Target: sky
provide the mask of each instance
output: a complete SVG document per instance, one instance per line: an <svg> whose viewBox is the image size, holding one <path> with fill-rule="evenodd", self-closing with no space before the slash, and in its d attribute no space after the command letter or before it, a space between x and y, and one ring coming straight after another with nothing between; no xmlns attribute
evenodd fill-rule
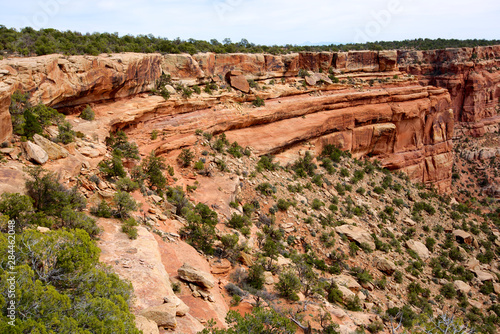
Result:
<svg viewBox="0 0 500 334"><path fill-rule="evenodd" d="M419 38L500 39L500 1L496 0L333 0L143 0L24 0L20 2L8 0L0 0L0 24L10 28L32 27L36 29L53 28L64 31L69 30L83 32L117 32L121 35L151 35L173 39L179 37L184 40L191 38L205 40L230 38L234 43L244 39L257 44L276 45L330 44L401 40Z"/></svg>

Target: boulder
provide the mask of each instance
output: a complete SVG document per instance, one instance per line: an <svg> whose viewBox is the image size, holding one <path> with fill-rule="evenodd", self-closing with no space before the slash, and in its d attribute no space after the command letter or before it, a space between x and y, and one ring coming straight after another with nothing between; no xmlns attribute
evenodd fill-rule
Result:
<svg viewBox="0 0 500 334"><path fill-rule="evenodd" d="M39 226L38 225L37 230L42 233L47 233L51 231L50 228Z"/></svg>
<svg viewBox="0 0 500 334"><path fill-rule="evenodd" d="M91 158L95 158L100 156L101 154L99 150L91 147L89 146L83 146L77 149L83 155Z"/></svg>
<svg viewBox="0 0 500 334"><path fill-rule="evenodd" d="M176 316L182 317L186 315L189 311L189 307L179 298L176 296L167 296L169 297L164 297L164 304L170 304L175 306L176 314Z"/></svg>
<svg viewBox="0 0 500 334"><path fill-rule="evenodd" d="M34 142L43 149L48 155L49 159L54 160L65 158L69 155L68 151L66 149L55 143L38 134L35 134L33 138Z"/></svg>
<svg viewBox="0 0 500 334"><path fill-rule="evenodd" d="M182 267L178 269L178 274L180 278L188 282L196 284L205 289L212 289L215 285L215 281L213 277L209 274L195 268L186 263Z"/></svg>
<svg viewBox="0 0 500 334"><path fill-rule="evenodd" d="M406 218L402 221L406 224L410 226L415 226L416 224L416 222L410 218Z"/></svg>
<svg viewBox="0 0 500 334"><path fill-rule="evenodd" d="M467 243L465 244L471 245L473 241L473 236L469 233L462 230L454 230L453 233L457 241L457 242L462 243Z"/></svg>
<svg viewBox="0 0 500 334"><path fill-rule="evenodd" d="M362 287L361 286L356 280L356 279L349 275L340 275L333 277L333 281L340 287L343 286L356 293L360 291Z"/></svg>
<svg viewBox="0 0 500 334"><path fill-rule="evenodd" d="M254 260L253 256L247 253L243 252L242 252L240 256L240 259L244 265L249 267L253 265L254 264Z"/></svg>
<svg viewBox="0 0 500 334"><path fill-rule="evenodd" d="M226 274L231 270L232 266L230 262L226 259L211 259L210 261L210 265L211 269L210 270L212 274Z"/></svg>
<svg viewBox="0 0 500 334"><path fill-rule="evenodd" d="M345 301L356 296L356 294L346 287L344 286L339 286L338 288L342 293L342 299Z"/></svg>
<svg viewBox="0 0 500 334"><path fill-rule="evenodd" d="M148 308L140 312L139 316L140 315L151 321L155 322L159 326L167 327L171 329L175 329L177 325L176 316L176 307L172 302L164 304Z"/></svg>
<svg viewBox="0 0 500 334"><path fill-rule="evenodd" d="M454 286L456 290L464 294L467 294L469 291L470 293L471 288L468 284L460 280L456 280L455 282L454 280Z"/></svg>
<svg viewBox="0 0 500 334"><path fill-rule="evenodd" d="M479 281L483 282L486 281L492 281L494 280L494 276L491 274L487 272L483 271L479 269L474 270L474 272L476 275Z"/></svg>
<svg viewBox="0 0 500 334"><path fill-rule="evenodd" d="M333 83L331 79L326 75L322 73L314 73L307 76L306 75L305 80L308 85L313 86L321 82L323 82L327 84L331 84Z"/></svg>
<svg viewBox="0 0 500 334"><path fill-rule="evenodd" d="M39 164L43 164L47 162L49 158L48 154L47 153L43 148L38 145L31 142L32 141L22 142L22 147L25 154L28 160L31 160Z"/></svg>
<svg viewBox="0 0 500 334"><path fill-rule="evenodd" d="M135 318L135 323L138 330L142 331L143 334L159 334L159 332L158 325L152 320L140 315L136 315Z"/></svg>
<svg viewBox="0 0 500 334"><path fill-rule="evenodd" d="M412 250L424 261L426 261L430 256L429 250L427 248L424 244L418 241L412 240L408 240L406 243L407 247Z"/></svg>
<svg viewBox="0 0 500 334"><path fill-rule="evenodd" d="M360 227L346 224L341 226L336 227L335 230L337 233L346 235L349 239L361 244L363 243L368 245L373 251L375 248L375 244L372 237L369 232L364 229Z"/></svg>
<svg viewBox="0 0 500 334"><path fill-rule="evenodd" d="M375 267L381 271L389 275L392 275L396 270L397 269L395 264L391 261L385 258L381 257L375 259Z"/></svg>
<svg viewBox="0 0 500 334"><path fill-rule="evenodd" d="M270 285L274 284L274 278L272 273L268 271L264 272L264 274L265 284Z"/></svg>
<svg viewBox="0 0 500 334"><path fill-rule="evenodd" d="M245 76L240 73L242 72L236 71L231 71L226 74L226 79L231 86L232 87L241 91L245 93L249 93L250 91L250 86Z"/></svg>

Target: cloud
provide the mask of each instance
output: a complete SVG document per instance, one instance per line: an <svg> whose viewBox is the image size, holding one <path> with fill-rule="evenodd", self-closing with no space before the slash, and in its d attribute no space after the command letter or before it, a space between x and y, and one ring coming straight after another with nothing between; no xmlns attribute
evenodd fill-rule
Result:
<svg viewBox="0 0 500 334"><path fill-rule="evenodd" d="M476 0L473 4L464 0L447 1L423 0L359 0L355 1L337 0L277 0L273 1L255 0L145 0L141 1L125 0L89 0L85 2L65 0L28 0L23 2L23 6L4 4L0 16L0 22L6 26L20 28L28 25L35 28L50 27L62 30L73 30L85 32L118 32L122 34L151 34L172 39L178 37L185 39L191 38L208 40L214 38L221 40L227 36L235 41L245 38L254 43L269 44L299 44L307 41L316 42L353 42L363 33L366 40L383 40L408 39L421 37L466 38L498 38L500 2L492 0ZM389 11L395 3L398 11Z"/></svg>

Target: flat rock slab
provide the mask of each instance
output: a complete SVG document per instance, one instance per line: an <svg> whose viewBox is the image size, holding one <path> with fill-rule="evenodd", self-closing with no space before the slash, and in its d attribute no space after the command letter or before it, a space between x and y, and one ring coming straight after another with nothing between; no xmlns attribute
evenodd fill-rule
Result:
<svg viewBox="0 0 500 334"><path fill-rule="evenodd" d="M208 273L204 272L193 267L186 263L182 267L178 269L178 274L180 278L188 282L193 283L200 286L205 289L212 289L215 285L215 281L213 277Z"/></svg>
<svg viewBox="0 0 500 334"><path fill-rule="evenodd" d="M47 153L43 148L38 145L35 144L30 141L29 141L22 143L22 147L25 154L28 160L31 160L39 164L43 164L47 162L49 158L49 157Z"/></svg>
<svg viewBox="0 0 500 334"><path fill-rule="evenodd" d="M375 244L372 237L368 231L360 227L346 224L341 226L336 227L335 230L337 233L346 235L349 239L354 241L360 244L364 243L368 245L373 251L375 248Z"/></svg>
<svg viewBox="0 0 500 334"><path fill-rule="evenodd" d="M176 305L169 303L168 304L164 304L148 308L140 312L140 315L147 319L155 322L158 326L162 326L167 327L172 329L177 326L176 315Z"/></svg>
<svg viewBox="0 0 500 334"><path fill-rule="evenodd" d="M412 250L424 261L426 261L430 256L429 250L427 248L424 244L418 241L412 240L408 240L406 243L407 247Z"/></svg>

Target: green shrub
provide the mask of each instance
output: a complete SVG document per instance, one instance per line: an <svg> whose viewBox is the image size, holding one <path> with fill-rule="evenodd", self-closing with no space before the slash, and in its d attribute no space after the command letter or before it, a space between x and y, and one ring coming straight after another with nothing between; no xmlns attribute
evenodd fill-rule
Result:
<svg viewBox="0 0 500 334"><path fill-rule="evenodd" d="M401 284L403 281L403 276L402 272L398 271L395 271L394 275L394 279L396 283Z"/></svg>
<svg viewBox="0 0 500 334"><path fill-rule="evenodd" d="M299 300L297 293L301 288L301 283L299 278L291 271L285 271L279 275L279 282L275 285L277 290L280 294L283 297L290 300L295 301Z"/></svg>
<svg viewBox="0 0 500 334"><path fill-rule="evenodd" d="M216 212L212 210L206 205L202 203L198 203L194 208L190 207L187 200L181 190L174 188L169 188L167 195L170 202L177 203L177 209L182 208L180 209L182 216L189 222L180 231L181 237L187 241L191 245L195 248L207 254L213 254L214 250L213 246L216 235L215 227L218 222L218 217Z"/></svg>
<svg viewBox="0 0 500 334"><path fill-rule="evenodd" d="M243 148L236 142L235 142L228 148L227 152L236 158L241 158L243 155Z"/></svg>
<svg viewBox="0 0 500 334"><path fill-rule="evenodd" d="M151 133L151 137L150 135L151 140L156 140L158 136L158 132L155 128Z"/></svg>
<svg viewBox="0 0 500 334"><path fill-rule="evenodd" d="M91 209L91 213L97 217L110 218L112 217L112 212L111 208L105 200L101 200L101 201L98 206Z"/></svg>
<svg viewBox="0 0 500 334"><path fill-rule="evenodd" d="M90 105L87 105L82 112L81 111L80 118L81 118L88 121L93 121L95 118L95 114Z"/></svg>
<svg viewBox="0 0 500 334"><path fill-rule="evenodd" d="M421 201L419 202L414 203L413 212L417 214L418 214L422 211L426 211L429 215L434 215L436 211L434 207L430 204L426 202Z"/></svg>
<svg viewBox="0 0 500 334"><path fill-rule="evenodd" d="M431 237L427 237L426 240L425 244L426 246L429 250L429 251L433 252L434 251L434 247L436 243L436 241L435 239Z"/></svg>
<svg viewBox="0 0 500 334"><path fill-rule="evenodd" d="M352 275L357 278L360 284L365 284L373 281L373 278L371 274L366 270L359 267L355 267L351 269L351 275Z"/></svg>
<svg viewBox="0 0 500 334"><path fill-rule="evenodd" d="M198 85L194 85L192 88L192 89L195 93L199 95L200 93L201 95L201 89Z"/></svg>
<svg viewBox="0 0 500 334"><path fill-rule="evenodd" d="M61 216L62 227L65 227L69 229L81 229L85 231L92 237L96 237L100 232L100 228L96 225L96 221L82 212L75 211L69 207L65 207L61 212L60 216Z"/></svg>
<svg viewBox="0 0 500 334"><path fill-rule="evenodd" d="M140 160L139 151L137 145L128 141L128 137L124 131L120 130L110 134L110 136L106 138L106 144L113 149L114 153L116 151L121 157L129 159Z"/></svg>
<svg viewBox="0 0 500 334"><path fill-rule="evenodd" d="M248 272L247 283L252 287L260 291L263 287L265 282L264 271L264 267L260 264L254 264L249 268Z"/></svg>
<svg viewBox="0 0 500 334"><path fill-rule="evenodd" d="M103 160L98 164L99 170L103 173L109 178L118 177L122 178L126 177L126 172L123 165L121 151L117 150L114 150L112 156L111 160Z"/></svg>
<svg viewBox="0 0 500 334"><path fill-rule="evenodd" d="M135 191L135 190L139 189L139 184L128 177L124 177L126 178L121 178L116 182L116 186L118 190L129 192Z"/></svg>
<svg viewBox="0 0 500 334"><path fill-rule="evenodd" d="M345 168L341 168L340 171L340 175L343 177L348 177L350 175L349 170Z"/></svg>
<svg viewBox="0 0 500 334"><path fill-rule="evenodd" d="M362 311L361 303L359 298L356 294L356 296L348 298L345 303L346 309L350 311L358 312Z"/></svg>
<svg viewBox="0 0 500 334"><path fill-rule="evenodd" d="M1 195L0 206L0 213L6 215L8 219L16 221L15 228L16 232L20 232L30 221L30 217L34 210L33 206L34 200L28 196L15 193L4 193ZM7 229L4 230L7 232Z"/></svg>
<svg viewBox="0 0 500 334"><path fill-rule="evenodd" d="M322 206L326 205L323 202L316 198L312 200L311 208L314 210L319 210Z"/></svg>
<svg viewBox="0 0 500 334"><path fill-rule="evenodd" d="M189 167L194 157L194 153L189 149L182 149L181 153L179 154L178 159L181 163L182 167Z"/></svg>
<svg viewBox="0 0 500 334"><path fill-rule="evenodd" d="M239 215L235 213L234 213L231 218L227 221L227 225L232 228L238 229L242 229L244 227L250 226L251 222L247 215Z"/></svg>
<svg viewBox="0 0 500 334"><path fill-rule="evenodd" d="M59 177L54 172L50 172L45 170L39 166L35 167L29 167L25 169L28 176L26 183L27 194L34 200L33 205L35 209L44 213L47 215L60 216L62 210L66 207L68 207L74 210L80 211L86 206L86 199L78 192L76 188L67 189L59 183Z"/></svg>
<svg viewBox="0 0 500 334"><path fill-rule="evenodd" d="M456 297L457 293L452 283L447 283L440 288L440 291L441 295L447 299L451 299Z"/></svg>
<svg viewBox="0 0 500 334"><path fill-rule="evenodd" d="M264 195L270 196L271 195L277 192L277 191L276 187L275 187L268 182L267 182L259 184L256 188L256 190L260 192Z"/></svg>
<svg viewBox="0 0 500 334"><path fill-rule="evenodd" d="M343 294L341 290L339 290L337 284L334 282L333 281L327 289L327 299L330 303L334 303L341 304L343 301Z"/></svg>
<svg viewBox="0 0 500 334"><path fill-rule="evenodd" d="M313 176L314 175L314 171L318 167L312 162L314 158L310 152L306 151L305 155L297 160L292 166L292 168L296 173L299 177Z"/></svg>
<svg viewBox="0 0 500 334"><path fill-rule="evenodd" d="M150 155L143 160L141 164L142 172L145 176L146 179L151 187L156 187L156 189L164 189L167 183L166 177L163 174L163 170L166 170L165 159L162 157L157 157L154 151L151 151Z"/></svg>
<svg viewBox="0 0 500 334"><path fill-rule="evenodd" d="M138 206L136 201L126 192L122 191L117 191L114 196L113 201L115 205L116 215L121 218L126 218L128 217L130 212L133 211L137 210Z"/></svg>
<svg viewBox="0 0 500 334"><path fill-rule="evenodd" d="M127 234L128 238L133 240L137 239L138 234L136 226L138 225L134 218L131 217L126 220L123 223L121 230L123 233Z"/></svg>
<svg viewBox="0 0 500 334"><path fill-rule="evenodd" d="M260 159L257 164L257 172L261 172L264 170L274 171L278 169L279 167L279 163L273 163L273 161L275 157L272 155L265 155L260 158Z"/></svg>
<svg viewBox="0 0 500 334"><path fill-rule="evenodd" d="M256 107L260 107L265 106L265 101L261 98L257 96L256 95L256 99L252 101L252 105Z"/></svg>
<svg viewBox="0 0 500 334"><path fill-rule="evenodd" d="M199 171L203 170L205 167L204 162L201 160L200 160L195 163L194 168Z"/></svg>
<svg viewBox="0 0 500 334"><path fill-rule="evenodd" d="M358 251L360 250L360 249L356 243L354 242L350 242L349 245L349 254L352 256L356 256Z"/></svg>
<svg viewBox="0 0 500 334"><path fill-rule="evenodd" d="M277 206L280 211L287 211L288 209L292 204L292 203L288 201L283 199L279 199L277 203Z"/></svg>
<svg viewBox="0 0 500 334"><path fill-rule="evenodd" d="M56 139L58 142L62 142L64 144L68 144L74 141L75 133L72 129L72 125L68 122L64 121L59 124L58 125L58 129L59 133Z"/></svg>
<svg viewBox="0 0 500 334"><path fill-rule="evenodd" d="M135 334L139 333L135 326L134 317L130 311L128 304L132 295L131 284L124 282L106 266L98 262L100 250L85 231L78 229L72 230L54 230L48 233L41 233L35 230L26 230L16 236L21 240L16 246L18 253L15 267L10 269L16 273L16 290L18 294L16 301L16 311L24 315L16 317L15 328L19 333L98 333L109 334L117 332ZM6 253L8 248L6 234L0 236L0 252ZM0 282L0 291L8 291L8 282L3 278ZM13 333L6 326L14 328L4 320L2 329L6 333ZM7 273L4 268L0 268L0 277L6 277Z"/></svg>

